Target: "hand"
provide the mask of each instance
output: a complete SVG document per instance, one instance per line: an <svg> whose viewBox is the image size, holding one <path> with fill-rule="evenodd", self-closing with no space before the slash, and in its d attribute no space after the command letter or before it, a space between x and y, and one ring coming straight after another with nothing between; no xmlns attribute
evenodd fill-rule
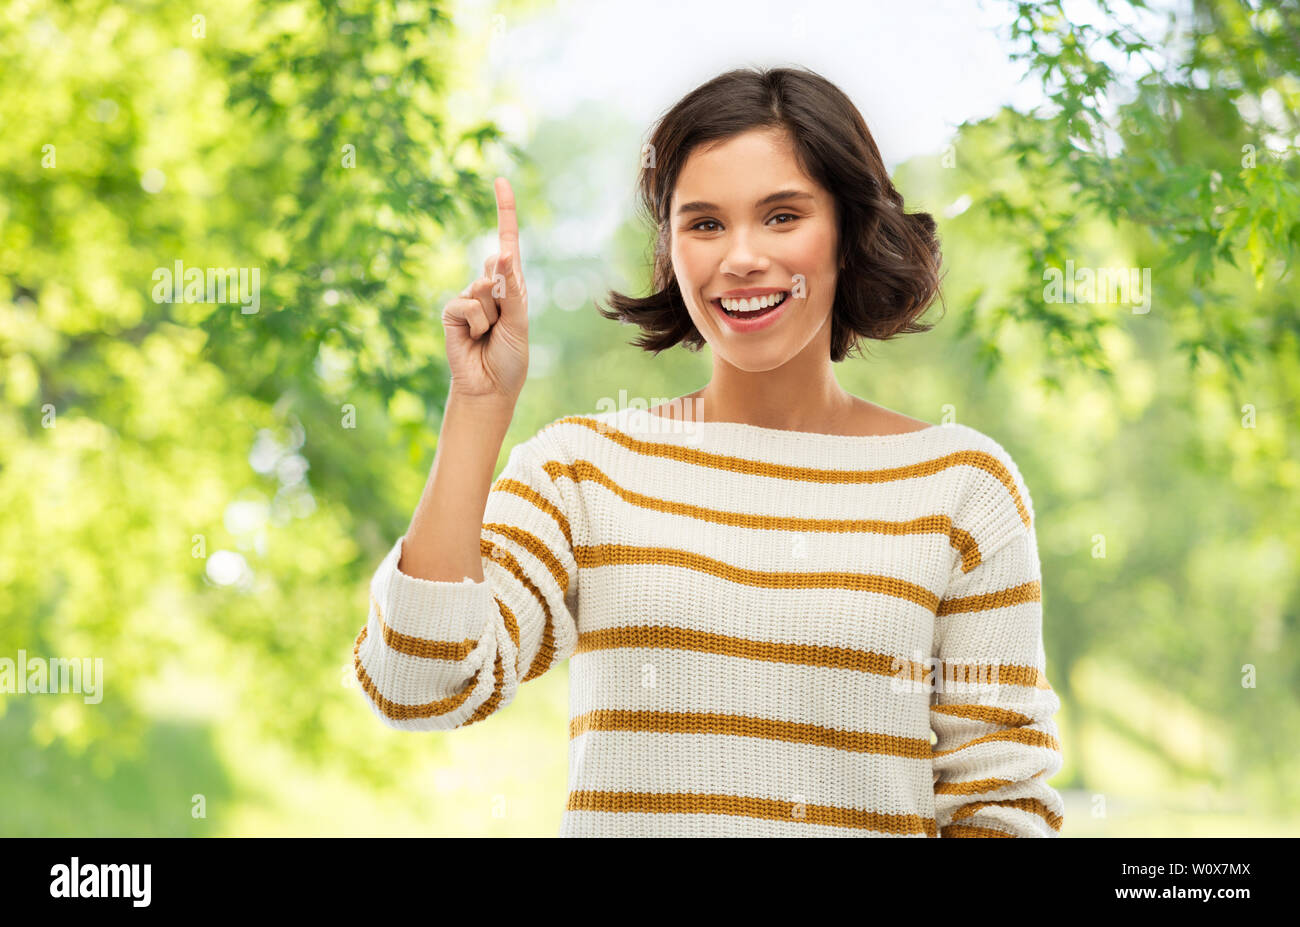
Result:
<svg viewBox="0 0 1300 927"><path fill-rule="evenodd" d="M485 259L483 276L470 283L460 295L446 304L442 313L448 362L454 389L459 396L478 398L500 398L513 404L524 386L528 363L528 317L526 285L523 277L515 202L509 181L499 176L495 181L498 216L498 251Z"/></svg>

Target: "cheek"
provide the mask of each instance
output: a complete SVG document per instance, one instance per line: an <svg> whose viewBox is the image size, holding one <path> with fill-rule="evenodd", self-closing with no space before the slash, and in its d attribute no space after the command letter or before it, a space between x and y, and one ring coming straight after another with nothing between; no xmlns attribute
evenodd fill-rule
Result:
<svg viewBox="0 0 1300 927"><path fill-rule="evenodd" d="M819 274L831 270L836 266L835 239L833 230L809 230L808 234L793 237L788 254L788 260Z"/></svg>
<svg viewBox="0 0 1300 927"><path fill-rule="evenodd" d="M699 247L692 247L689 242L674 245L671 254L672 263L682 289L698 288L708 277L708 271L705 265L707 261L707 255Z"/></svg>
<svg viewBox="0 0 1300 927"><path fill-rule="evenodd" d="M678 287L692 317L696 318L705 311L699 304L701 291L712 281L716 271L716 261L712 266L707 255L702 253L702 249L687 246L675 248L672 253L672 264Z"/></svg>

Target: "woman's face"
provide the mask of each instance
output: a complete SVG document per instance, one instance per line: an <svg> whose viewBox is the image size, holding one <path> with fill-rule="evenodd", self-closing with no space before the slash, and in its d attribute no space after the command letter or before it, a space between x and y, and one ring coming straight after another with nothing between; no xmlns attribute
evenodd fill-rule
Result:
<svg viewBox="0 0 1300 927"><path fill-rule="evenodd" d="M716 355L738 369L757 373L777 368L811 346L829 359L830 322L838 270L838 235L836 205L832 196L800 171L789 136L780 130L751 130L708 148L702 146L693 150L681 172L670 203L671 259L679 287L694 324ZM719 297L733 295L785 292L785 301L762 316L734 320L726 315Z"/></svg>

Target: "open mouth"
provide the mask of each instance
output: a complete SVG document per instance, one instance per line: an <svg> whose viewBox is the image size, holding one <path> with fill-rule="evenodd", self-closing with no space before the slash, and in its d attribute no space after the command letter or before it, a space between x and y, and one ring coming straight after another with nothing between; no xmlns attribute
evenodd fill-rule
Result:
<svg viewBox="0 0 1300 927"><path fill-rule="evenodd" d="M757 319L773 311L782 305L789 296L788 292L778 293L778 298L761 308L749 310L739 310L727 308L721 299L714 299L714 304L729 317L739 319ZM751 301L737 301L727 300L728 303L743 302L747 303Z"/></svg>

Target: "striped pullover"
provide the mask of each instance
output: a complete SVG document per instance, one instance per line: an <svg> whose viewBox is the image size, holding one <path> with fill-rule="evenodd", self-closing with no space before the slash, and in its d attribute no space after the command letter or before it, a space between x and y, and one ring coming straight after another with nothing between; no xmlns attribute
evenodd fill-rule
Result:
<svg viewBox="0 0 1300 927"><path fill-rule="evenodd" d="M411 731L453 730L485 719L511 702L520 685L569 660L568 795L559 836L748 836L1055 837L1062 830L1063 802L1048 781L1063 765L1054 715L1060 703L1046 676L1035 524L1029 491L1011 457L995 440L966 425L946 424L894 435L840 436L720 422L681 422L627 409L555 419L512 449L488 496L480 542L484 581L433 582L398 571L404 537L398 539L370 579L369 615L353 646L355 673L371 710L389 727Z"/></svg>

